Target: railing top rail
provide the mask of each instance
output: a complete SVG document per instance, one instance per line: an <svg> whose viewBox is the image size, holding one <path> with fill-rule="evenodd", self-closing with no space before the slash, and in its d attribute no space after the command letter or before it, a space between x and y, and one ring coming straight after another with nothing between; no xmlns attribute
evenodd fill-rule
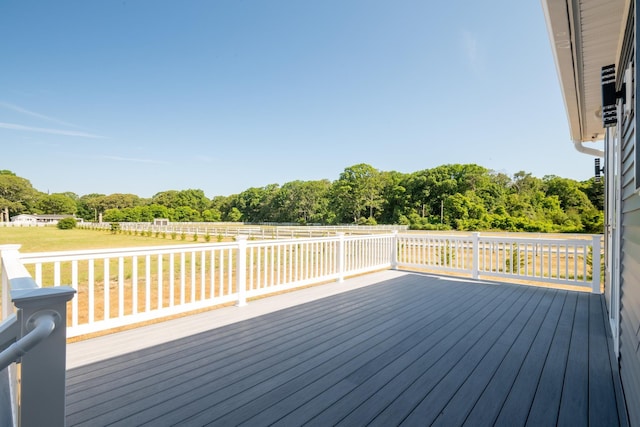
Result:
<svg viewBox="0 0 640 427"><path fill-rule="evenodd" d="M345 240L370 240L384 238L390 238L395 236L395 234L389 233L381 234L383 233L379 234L359 235L354 235L344 236Z"/></svg>
<svg viewBox="0 0 640 427"><path fill-rule="evenodd" d="M279 246L294 244L319 242L338 241L340 236L329 236L327 237L295 238L272 240L249 240L247 243L249 247Z"/></svg>
<svg viewBox="0 0 640 427"><path fill-rule="evenodd" d="M604 237L600 234L568 235L566 237L555 235L550 235L546 236L542 234L534 236L533 233L522 233L525 235L515 235L516 233L512 233L509 235L485 234L484 232L478 234L480 241L497 241L530 242L540 242L544 241L555 242L575 242L578 244L587 244L593 241L593 238ZM462 240L468 240L473 238L473 234L458 234L432 233L399 233L398 236L402 238L413 238L417 239L424 238Z"/></svg>
<svg viewBox="0 0 640 427"><path fill-rule="evenodd" d="M225 242L226 243L202 243L194 244L153 246L98 249L46 252L20 253L20 259L26 264L32 264L38 262L57 260L74 260L97 258L109 258L121 256L146 255L165 253L176 253L198 251L213 249L218 249L235 248L238 244Z"/></svg>
<svg viewBox="0 0 640 427"><path fill-rule="evenodd" d="M20 261L20 254L18 251L21 245L2 245L0 248L0 252L2 256L2 268L9 282L9 291L32 289L38 289L39 287L22 263Z"/></svg>
<svg viewBox="0 0 640 427"><path fill-rule="evenodd" d="M582 239L568 238L564 239L560 238L545 238L523 237L504 237L484 236L480 236L479 240L482 242L498 242L521 243L555 244L587 245L591 244L593 240L591 239Z"/></svg>
<svg viewBox="0 0 640 427"><path fill-rule="evenodd" d="M463 235L441 234L431 234L403 233L399 233L398 236L399 238L414 239L425 239L452 240L469 241L474 237L471 235Z"/></svg>

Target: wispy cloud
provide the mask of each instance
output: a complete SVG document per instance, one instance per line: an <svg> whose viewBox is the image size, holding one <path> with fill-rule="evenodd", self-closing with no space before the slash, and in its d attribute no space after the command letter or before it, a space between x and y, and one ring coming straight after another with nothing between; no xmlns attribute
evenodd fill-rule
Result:
<svg viewBox="0 0 640 427"><path fill-rule="evenodd" d="M131 158L122 157L116 156L110 156L104 155L106 156L100 156L101 159L120 161L127 162L139 163L156 164L169 164L169 162L165 161L151 159Z"/></svg>
<svg viewBox="0 0 640 427"><path fill-rule="evenodd" d="M461 40L462 48L465 58L474 70L478 70L481 66L481 61L479 47L479 42L477 38L474 34L466 30L462 30Z"/></svg>
<svg viewBox="0 0 640 427"><path fill-rule="evenodd" d="M215 158L208 156L204 155L201 155L197 156L197 158L198 160L206 163L213 163L215 160Z"/></svg>
<svg viewBox="0 0 640 427"><path fill-rule="evenodd" d="M11 110L17 112L36 118L50 122L55 123L59 125L71 127L81 129L81 127L68 122L63 121L53 117L31 111L16 105L6 102L0 101L0 108Z"/></svg>
<svg viewBox="0 0 640 427"><path fill-rule="evenodd" d="M39 127L27 126L17 124L0 122L0 128L21 131L42 133L68 136L89 138L98 139L102 139L106 137L97 135L85 132L76 131L59 129L43 128Z"/></svg>

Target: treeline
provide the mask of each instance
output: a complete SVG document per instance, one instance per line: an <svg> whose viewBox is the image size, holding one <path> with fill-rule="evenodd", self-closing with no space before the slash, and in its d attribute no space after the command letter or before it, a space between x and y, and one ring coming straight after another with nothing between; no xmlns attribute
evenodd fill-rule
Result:
<svg viewBox="0 0 640 427"><path fill-rule="evenodd" d="M407 174L393 171L381 171L368 164L358 164L345 168L337 180L295 181L248 189L238 194L207 198L202 190L195 189L163 191L148 199L131 194L91 194L80 196L73 193L44 194L34 189L28 181L8 171L0 171L0 208L7 208L11 215L24 213L74 214L92 222L101 215L104 222L149 222L156 218L167 218L174 222L223 221L266 222L312 224L406 224L416 229L488 230L601 233L603 226L603 204L604 184L593 179L581 182L557 176L534 177L530 173L518 172L511 177L474 164L458 164L444 165Z"/></svg>

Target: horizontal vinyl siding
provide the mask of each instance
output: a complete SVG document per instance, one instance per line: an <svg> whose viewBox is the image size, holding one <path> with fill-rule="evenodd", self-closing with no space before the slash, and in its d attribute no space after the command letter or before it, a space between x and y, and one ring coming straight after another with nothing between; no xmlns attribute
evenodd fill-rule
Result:
<svg viewBox="0 0 640 427"><path fill-rule="evenodd" d="M621 195L622 199L621 210L622 215L621 222L621 285L620 295L621 299L620 328L620 373L625 395L631 425L640 425L640 362L640 221L640 197L635 191L635 110L632 115L626 119L622 125L623 129L621 180ZM627 34L627 40L633 40L633 30ZM621 63L625 67L631 58L626 58Z"/></svg>

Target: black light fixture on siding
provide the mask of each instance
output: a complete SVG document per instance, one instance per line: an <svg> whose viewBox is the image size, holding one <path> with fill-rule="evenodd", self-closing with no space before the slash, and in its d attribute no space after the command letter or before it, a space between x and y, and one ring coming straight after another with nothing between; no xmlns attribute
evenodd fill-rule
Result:
<svg viewBox="0 0 640 427"><path fill-rule="evenodd" d="M596 158L595 157L594 162L595 182L600 182L601 173L605 172L604 171L604 168L601 168L600 163L600 158Z"/></svg>
<svg viewBox="0 0 640 427"><path fill-rule="evenodd" d="M612 64L601 68L602 104L602 113L603 127L615 126L617 122L616 103L617 95L615 85L615 65Z"/></svg>
<svg viewBox="0 0 640 427"><path fill-rule="evenodd" d="M617 125L617 112L616 107L617 99L622 99L624 104L626 96L625 86L624 82L620 91L616 91L616 84L615 65L613 64L601 68L602 107L602 115L603 127L609 127Z"/></svg>

